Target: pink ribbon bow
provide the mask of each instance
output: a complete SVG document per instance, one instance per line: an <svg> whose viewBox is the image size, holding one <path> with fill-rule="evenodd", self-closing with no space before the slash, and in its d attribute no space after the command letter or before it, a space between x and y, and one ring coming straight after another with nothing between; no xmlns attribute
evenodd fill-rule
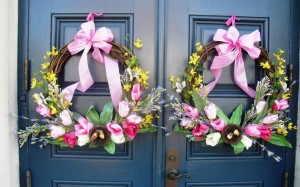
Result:
<svg viewBox="0 0 300 187"><path fill-rule="evenodd" d="M250 96L254 98L256 94L254 90L248 86L247 81L244 64L242 56L242 50L244 50L249 54L252 59L258 58L260 54L260 49L253 44L260 41L260 32L257 30L249 34L239 37L239 32L235 27L231 26L227 31L222 29L218 29L213 39L215 41L220 41L224 43L217 45L216 48L219 56L215 57L210 68L211 72L214 74L215 80L208 84L208 91L212 90L220 77L222 70L222 68L227 66L231 64L235 59L234 71L234 75L235 83L245 92Z"/></svg>
<svg viewBox="0 0 300 187"><path fill-rule="evenodd" d="M79 82L69 86L63 90L66 100L71 101L76 88L84 93L94 82L89 70L88 66L87 55L90 49L93 47L93 51L92 54L93 58L105 65L106 69L107 78L110 90L112 100L115 107L117 107L118 104L122 95L122 89L119 75L119 71L118 62L104 54L104 55L101 54L100 49L108 54L112 47L112 45L106 42L113 41L113 35L110 29L103 27L95 30L95 25L93 21L89 21L81 24L81 29L74 37L74 41L68 45L68 49L72 55L76 54L83 50L83 53L80 60L78 70L79 68Z"/></svg>

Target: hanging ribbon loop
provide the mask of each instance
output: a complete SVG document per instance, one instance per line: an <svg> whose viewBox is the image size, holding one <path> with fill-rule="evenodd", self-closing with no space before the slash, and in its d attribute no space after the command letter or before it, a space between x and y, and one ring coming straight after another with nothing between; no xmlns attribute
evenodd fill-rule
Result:
<svg viewBox="0 0 300 187"><path fill-rule="evenodd" d="M222 71L222 68L228 66L235 61L234 68L234 75L235 83L246 93L250 96L254 98L256 94L254 90L248 86L244 63L242 56L242 50L246 51L253 60L259 57L261 51L254 44L260 41L260 32L257 30L249 34L239 37L239 33L237 29L232 25L227 31L222 29L218 29L214 36L213 41L219 41L224 42L215 47L219 55L214 58L210 69L214 76L215 80L208 84L208 91L211 91L217 83Z"/></svg>

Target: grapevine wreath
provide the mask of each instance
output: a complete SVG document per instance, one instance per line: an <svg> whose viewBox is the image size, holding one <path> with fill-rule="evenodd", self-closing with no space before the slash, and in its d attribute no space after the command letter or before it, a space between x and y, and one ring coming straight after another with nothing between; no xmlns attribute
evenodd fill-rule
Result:
<svg viewBox="0 0 300 187"><path fill-rule="evenodd" d="M44 117L44 119L30 119L34 123L24 130L19 130L18 133L20 146L23 146L31 135L31 144L39 143L41 147L50 144L69 147L73 148L76 145L94 147L102 146L112 155L115 151L115 144L120 144L134 139L138 133L155 132L157 127L152 124L153 118L157 117L156 112L161 110L162 101L161 96L165 89L160 87L152 89L150 94L145 93L148 86L148 71L144 71L140 66L139 59L129 49L122 45L113 41L113 36L110 29L103 27L95 30L94 19L95 13L90 13L86 22L81 25L81 30L75 35L74 40L57 51L54 47L44 57L45 61L41 66L41 70L34 74L32 81L32 88L38 87L41 91L33 94L34 100L38 105L35 111ZM87 62L87 53L93 47L93 56L96 60L105 64L106 71L112 102L107 103L103 108L100 114L91 106L84 116L69 108L72 104L72 99L75 89L85 92L93 83L93 80L88 69ZM79 71L80 81L62 90L57 83L57 76L61 71L64 65L72 55L83 51L79 64ZM141 40L139 39L133 44L138 48L142 47ZM119 66L124 70L120 76L119 72Z"/></svg>
<svg viewBox="0 0 300 187"><path fill-rule="evenodd" d="M265 147L259 139L267 141L272 144L291 148L291 144L286 139L289 130L296 129L287 116L289 106L288 101L291 95L290 88L288 88L287 79L285 71L285 61L282 57L284 51L280 50L274 54L276 61L272 61L268 53L264 48L255 46L255 43L260 41L260 34L257 30L249 34L239 37L239 33L235 26L234 22L236 17L232 16L227 22L227 25L232 24L227 31L222 29L218 29L214 36L214 41L203 46L199 43L196 43L196 52L191 55L185 71L183 75L183 80L179 77L171 76L172 87L182 96L182 101L170 95L171 105L176 112L169 118L181 122L174 127L174 132L185 134L192 141L205 141L207 145L214 146L221 143L230 144L233 148L235 154L243 152L245 148L249 149L252 145L256 143L262 147L262 149L267 151L268 155L273 157L279 162L281 158ZM221 74L222 67L227 66L235 61L234 74L236 84L251 97L254 98L253 104L250 109L243 114L243 107L241 104L236 107L230 118L225 115L221 108L208 100L208 94L213 88ZM247 52L265 71L265 76L257 83L255 91L248 87L243 63L242 50ZM203 78L201 74L204 69L203 64L207 61L208 57L217 54L214 58L210 69L215 77L215 81L205 86L202 82Z"/></svg>

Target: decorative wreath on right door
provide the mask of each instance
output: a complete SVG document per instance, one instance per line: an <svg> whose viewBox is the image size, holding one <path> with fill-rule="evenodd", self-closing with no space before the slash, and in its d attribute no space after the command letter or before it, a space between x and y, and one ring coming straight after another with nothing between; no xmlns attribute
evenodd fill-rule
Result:
<svg viewBox="0 0 300 187"><path fill-rule="evenodd" d="M199 43L196 43L196 52L191 55L182 79L178 77L171 76L172 87L182 96L182 102L172 96L170 97L171 105L175 111L171 119L181 122L174 126L174 131L178 133L184 134L192 141L205 141L207 145L214 146L221 143L226 143L232 146L235 154L243 152L245 148L249 149L252 145L256 143L262 147L262 149L267 151L268 155L274 157L278 162L282 159L269 150L261 142L256 140L261 139L278 146L292 147L286 138L288 131L296 128L290 121L288 114L289 105L288 100L291 95L291 88L292 84L288 84L285 69L285 61L282 57L284 51L280 50L274 54L276 61L272 60L267 52L264 48L255 46L255 43L260 41L260 32L257 30L249 34L240 37L239 32L235 26L235 21L236 17L232 16L226 23L228 25L232 24L227 31L222 29L218 29L214 36L213 41L203 46ZM254 100L251 108L244 113L242 104L237 105L230 118L226 116L221 108L209 101L208 94L214 87L220 77L223 68L234 62L234 73L235 83ZM255 91L248 86L243 62L242 51L247 52L265 71L265 76L257 83ZM203 85L202 71L204 70L203 64L207 61L208 57L217 54L214 58L210 69L216 79L207 85Z"/></svg>

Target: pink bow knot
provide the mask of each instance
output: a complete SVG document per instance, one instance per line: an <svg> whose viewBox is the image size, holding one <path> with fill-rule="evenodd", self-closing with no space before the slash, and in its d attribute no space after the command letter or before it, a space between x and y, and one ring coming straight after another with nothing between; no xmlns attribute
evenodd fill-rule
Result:
<svg viewBox="0 0 300 187"><path fill-rule="evenodd" d="M102 63L104 63L103 57L100 51L101 48L107 55L113 46L107 42L113 41L113 35L110 29L103 27L95 30L95 25L93 21L89 21L81 24L81 29L74 37L74 41L68 45L68 49L72 55L76 54L83 50L84 50L79 63L79 74L80 80L77 89L83 92L85 92L94 82L89 70L88 65L87 59L87 55L89 51L93 46L93 50L94 49L92 54L93 58Z"/></svg>
<svg viewBox="0 0 300 187"><path fill-rule="evenodd" d="M234 75L235 83L245 92L251 97L255 97L256 93L252 88L248 87L244 64L242 56L242 50L246 51L253 60L259 57L261 50L253 44L260 41L260 32L257 30L249 34L239 37L239 32L235 27L231 26L227 31L222 29L218 29L214 36L213 41L220 41L224 43L215 46L219 56L215 57L210 68L210 69L216 79L208 85L209 91L211 91L214 87L220 77L223 67L230 65L235 60L234 69Z"/></svg>
<svg viewBox="0 0 300 187"><path fill-rule="evenodd" d="M87 55L90 49L93 48L92 56L97 61L105 65L106 72L107 78L112 100L115 107L117 107L122 95L122 90L120 78L119 73L119 69L118 62L114 59L111 58L106 55L111 51L112 45L107 42L113 41L113 35L110 29L103 27L95 30L95 25L93 21L89 21L81 24L81 29L74 37L74 41L69 44L68 49L72 55L76 54L83 50L83 53L80 59L78 68L79 72L79 82L76 83L69 86L63 90L65 94L65 100L71 101L76 88L77 89L84 92L94 84L94 81L91 75L89 70L88 65ZM94 20L93 19L94 14L90 14L90 19ZM102 50L105 54L101 54Z"/></svg>

